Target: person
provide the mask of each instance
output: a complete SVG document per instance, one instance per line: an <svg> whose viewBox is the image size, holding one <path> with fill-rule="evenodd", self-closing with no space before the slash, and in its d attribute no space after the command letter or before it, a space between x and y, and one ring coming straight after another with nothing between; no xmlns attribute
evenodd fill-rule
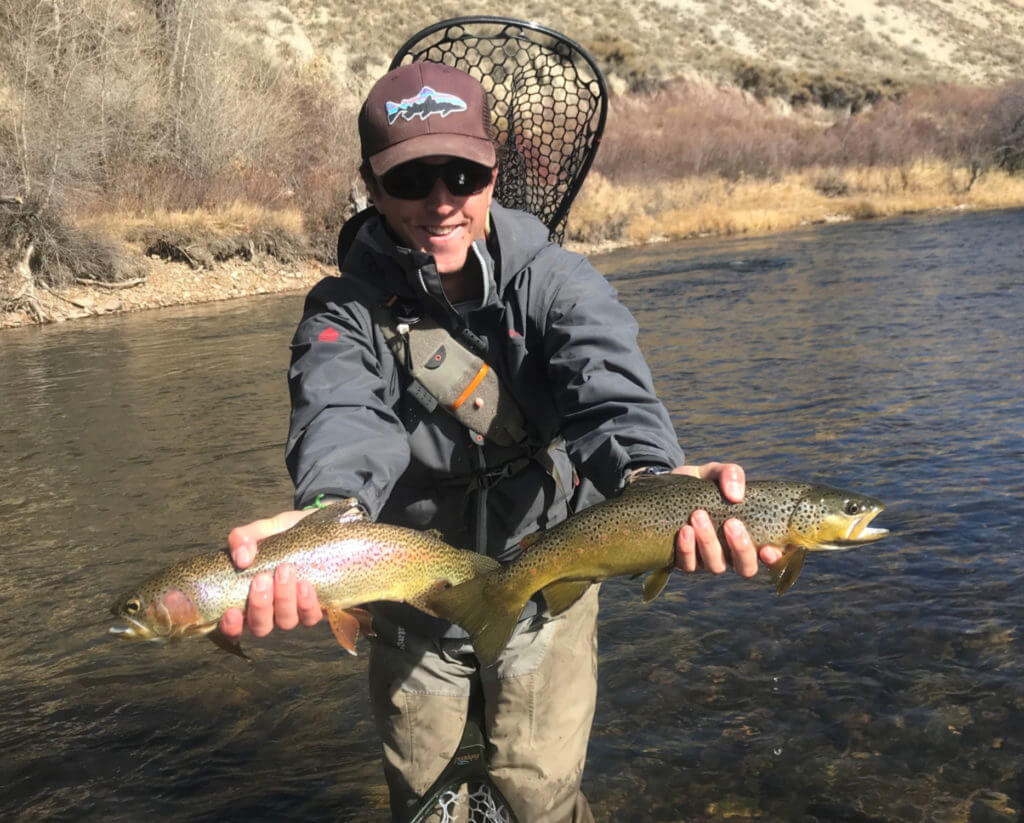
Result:
<svg viewBox="0 0 1024 823"><path fill-rule="evenodd" d="M310 291L293 343L289 382L292 409L285 459L295 485L295 509L234 529L229 537L230 552L239 569L251 564L260 539L296 523L315 500L356 497L373 519L423 529L437 529L452 545L483 552L503 562L515 558L520 538L616 492L638 471L673 471L713 479L733 502L744 497L744 470L732 463L685 464L677 437L637 345L637 325L610 285L584 258L551 242L541 221L493 202L497 152L484 91L477 80L448 66L420 62L394 69L376 83L360 110L361 172L374 208L343 227L339 252L341 277L327 278ZM483 688L491 776L521 821L593 820L580 784L596 699L597 585L561 616L547 620L541 594L528 603L507 648L493 666L480 667L463 630L402 604L374 604L369 681L394 816L403 820L450 759L460 739L473 680ZM505 410L489 420L519 437L487 437L424 395L408 347L418 323L443 329L438 357L480 358L496 376ZM256 637L321 620L315 591L288 566L254 577L245 614L236 608L222 617L221 631L236 637L246 625ZM734 570L747 577L780 556L777 547L755 547L741 521L727 521L723 548L707 513L697 512L677 532L676 565L683 572Z"/></svg>

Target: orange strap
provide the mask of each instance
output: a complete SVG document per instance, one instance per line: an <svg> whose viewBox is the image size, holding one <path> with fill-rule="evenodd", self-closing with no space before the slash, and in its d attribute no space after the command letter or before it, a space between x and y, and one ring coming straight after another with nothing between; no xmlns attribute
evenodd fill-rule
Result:
<svg viewBox="0 0 1024 823"><path fill-rule="evenodd" d="M469 397L476 389L482 381L490 369L487 364L483 363L479 371L470 383L458 398L454 402L451 407L453 411L459 408Z"/></svg>

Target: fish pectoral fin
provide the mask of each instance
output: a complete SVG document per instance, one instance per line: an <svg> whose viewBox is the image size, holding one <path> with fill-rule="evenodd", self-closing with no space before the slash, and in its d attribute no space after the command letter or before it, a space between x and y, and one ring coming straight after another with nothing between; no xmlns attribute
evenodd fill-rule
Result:
<svg viewBox="0 0 1024 823"><path fill-rule="evenodd" d="M329 605L324 609L333 632L339 644L352 655L356 655L356 642L360 633L360 615L351 613L355 610L348 610L338 607Z"/></svg>
<svg viewBox="0 0 1024 823"><path fill-rule="evenodd" d="M214 628L204 633L206 637L219 648L231 654L251 662L251 658L244 652L237 637L230 637L222 633L214 623Z"/></svg>
<svg viewBox="0 0 1024 823"><path fill-rule="evenodd" d="M795 547L786 551L781 558L770 567L773 579L776 585L777 593L781 596L791 587L798 577L803 566L807 551L804 547Z"/></svg>
<svg viewBox="0 0 1024 823"><path fill-rule="evenodd" d="M541 590L552 616L556 616L564 612L576 602L588 589L592 585L592 581L586 580L582 581L574 580L556 582L548 585Z"/></svg>
<svg viewBox="0 0 1024 823"><path fill-rule="evenodd" d="M657 597L664 589L673 570L673 565L668 567L654 571L644 580L643 587L643 602L648 603Z"/></svg>

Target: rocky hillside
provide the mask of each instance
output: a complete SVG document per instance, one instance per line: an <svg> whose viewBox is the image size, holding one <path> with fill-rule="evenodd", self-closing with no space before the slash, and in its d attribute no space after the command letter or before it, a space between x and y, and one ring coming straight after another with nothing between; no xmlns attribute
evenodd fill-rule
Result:
<svg viewBox="0 0 1024 823"><path fill-rule="evenodd" d="M581 42L599 58L617 86L639 88L674 77L698 77L718 83L757 86L768 82L770 91L782 93L807 75L863 84L912 85L933 82L991 85L1019 77L1024 58L1024 5L1016 0L640 0L634 3L599 3L565 0L557 5L530 0L511 0L501 6L502 13L550 26ZM396 0L369 3L347 0L326 4L309 0L234 0L224 7L236 30L278 57L327 60L344 88L358 98L408 36L437 19L473 13L494 14L494 4L441 1L427 18L421 9Z"/></svg>

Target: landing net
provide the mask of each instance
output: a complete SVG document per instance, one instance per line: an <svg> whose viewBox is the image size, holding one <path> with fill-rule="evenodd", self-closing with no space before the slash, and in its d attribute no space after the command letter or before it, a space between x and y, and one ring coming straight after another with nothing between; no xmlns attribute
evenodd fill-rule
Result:
<svg viewBox="0 0 1024 823"><path fill-rule="evenodd" d="M477 16L442 21L414 35L397 53L390 68L419 60L448 64L478 78L489 96L492 118L501 148L495 197L502 205L531 212L546 224L554 241L563 241L570 207L591 164L603 131L607 110L607 93L604 77L586 50L557 32L534 24L502 17Z"/></svg>
<svg viewBox="0 0 1024 823"><path fill-rule="evenodd" d="M445 791L438 799L435 811L425 819L433 823L512 823L513 818L507 806L501 798L495 795L488 783L469 784L469 791L454 789Z"/></svg>

